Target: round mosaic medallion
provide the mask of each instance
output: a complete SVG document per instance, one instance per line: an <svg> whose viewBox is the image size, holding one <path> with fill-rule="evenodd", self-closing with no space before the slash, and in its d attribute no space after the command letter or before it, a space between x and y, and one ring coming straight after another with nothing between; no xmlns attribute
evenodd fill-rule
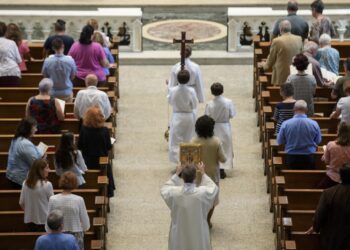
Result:
<svg viewBox="0 0 350 250"><path fill-rule="evenodd" d="M221 39L227 36L227 27L219 23L209 21L180 19L181 20L169 20L150 23L143 27L143 37L150 40L167 43L173 43L173 38L180 39L181 37L181 32L185 30L187 39L194 39L194 43L199 43L208 42L216 40Z"/></svg>

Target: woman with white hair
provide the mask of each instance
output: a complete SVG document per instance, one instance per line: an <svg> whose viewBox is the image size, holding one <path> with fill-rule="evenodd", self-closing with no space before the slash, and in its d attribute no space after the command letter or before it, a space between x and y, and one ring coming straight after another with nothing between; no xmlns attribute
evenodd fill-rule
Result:
<svg viewBox="0 0 350 250"><path fill-rule="evenodd" d="M335 49L331 47L331 37L327 34L322 34L319 39L320 49L319 48L317 57L320 64L322 68L324 68L329 71L333 72L334 74L339 75L339 62L340 58L338 50Z"/></svg>
<svg viewBox="0 0 350 250"><path fill-rule="evenodd" d="M26 117L30 117L34 118L37 122L37 133L46 134L56 133L60 133L61 131L60 121L64 120L64 114L62 110L58 100L50 95L53 85L52 79L47 78L43 78L39 84L39 94L35 96L30 98L27 103L26 110Z"/></svg>
<svg viewBox="0 0 350 250"><path fill-rule="evenodd" d="M20 69L18 64L10 58L8 56L8 52L6 48L4 47L0 47L0 86L3 87L7 87L5 86L11 87L17 84L18 86L21 75Z"/></svg>

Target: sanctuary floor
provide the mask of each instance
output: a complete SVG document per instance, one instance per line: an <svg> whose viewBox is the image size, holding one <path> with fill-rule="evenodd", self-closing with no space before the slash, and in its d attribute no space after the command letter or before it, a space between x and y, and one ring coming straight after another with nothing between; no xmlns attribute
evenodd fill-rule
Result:
<svg viewBox="0 0 350 250"><path fill-rule="evenodd" d="M160 188L170 176L171 167L167 157L167 144L163 136L167 125L167 108L165 79L169 76L170 66L121 66L120 84L121 96L118 115L117 138L115 149L114 172L117 183L116 197L111 200L111 212L109 217L108 250L162 250L167 249L167 244L170 221L170 213L160 196ZM211 99L209 86L212 82L218 81L224 84L226 96L233 99L238 115L232 120L235 160L235 165L232 178L227 178L221 181L220 203L214 213L212 222L214 227L211 232L213 250L270 250L274 248L274 236L271 230L272 216L268 211L268 197L265 186L256 123L256 115L253 108L253 101L251 97L252 77L252 66L231 66L202 66L207 100ZM201 104L198 114L203 114L204 104Z"/></svg>

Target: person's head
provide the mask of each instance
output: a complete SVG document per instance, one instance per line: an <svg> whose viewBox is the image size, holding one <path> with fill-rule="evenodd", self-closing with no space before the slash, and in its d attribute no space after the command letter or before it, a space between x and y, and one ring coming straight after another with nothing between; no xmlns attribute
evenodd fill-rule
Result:
<svg viewBox="0 0 350 250"><path fill-rule="evenodd" d="M92 86L97 86L98 83L98 79L96 75L94 74L88 74L85 79L85 83L87 87Z"/></svg>
<svg viewBox="0 0 350 250"><path fill-rule="evenodd" d="M298 2L295 0L289 0L287 4L287 9L288 13L296 13L298 10Z"/></svg>
<svg viewBox="0 0 350 250"><path fill-rule="evenodd" d="M2 22L0 22L0 37L4 37L7 30L7 28L6 23Z"/></svg>
<svg viewBox="0 0 350 250"><path fill-rule="evenodd" d="M314 58L317 54L318 48L319 48L318 44L313 41L309 41L304 44L304 52L307 52L310 53Z"/></svg>
<svg viewBox="0 0 350 250"><path fill-rule="evenodd" d="M331 39L330 35L329 35L325 33L321 35L319 39L319 43L321 48L325 47L326 46L331 46Z"/></svg>
<svg viewBox="0 0 350 250"><path fill-rule="evenodd" d="M192 48L190 46L186 45L185 48L185 57L188 58L192 55Z"/></svg>
<svg viewBox="0 0 350 250"><path fill-rule="evenodd" d="M345 72L350 72L350 58L347 58L344 62L344 68Z"/></svg>
<svg viewBox="0 0 350 250"><path fill-rule="evenodd" d="M350 185L350 164L344 164L340 169L340 177L342 184L349 185Z"/></svg>
<svg viewBox="0 0 350 250"><path fill-rule="evenodd" d="M310 6L311 7L312 15L313 17L317 17L318 15L322 14L325 6L324 5L323 1L321 0L316 0L312 2Z"/></svg>
<svg viewBox="0 0 350 250"><path fill-rule="evenodd" d="M337 137L336 142L338 145L345 146L350 146L350 126L348 125L344 122L340 122L338 126Z"/></svg>
<svg viewBox="0 0 350 250"><path fill-rule="evenodd" d="M93 35L92 40L94 42L96 42L99 43L103 48L104 44L104 40L102 34L99 32L95 32Z"/></svg>
<svg viewBox="0 0 350 250"><path fill-rule="evenodd" d="M66 28L65 26L66 22L64 20L60 19L58 19L54 25L55 31L56 33L60 33L65 32Z"/></svg>
<svg viewBox="0 0 350 250"><path fill-rule="evenodd" d="M18 46L22 41L22 37L21 32L19 28L16 24L12 23L11 23L7 25L7 30L5 36L7 38L14 41Z"/></svg>
<svg viewBox="0 0 350 250"><path fill-rule="evenodd" d="M63 226L64 218L63 214L61 210L54 210L50 212L47 218L47 225L49 229L53 232L60 232L63 230Z"/></svg>
<svg viewBox="0 0 350 250"><path fill-rule="evenodd" d="M102 112L100 108L101 107L95 106L91 107L85 112L83 119L83 125L87 127L98 128L100 128L104 126L104 122L105 122L103 113Z"/></svg>
<svg viewBox="0 0 350 250"><path fill-rule="evenodd" d="M52 44L52 49L54 50L56 54L62 54L64 50L64 44L62 39L60 38L56 38L52 41L51 46Z"/></svg>
<svg viewBox="0 0 350 250"><path fill-rule="evenodd" d="M38 159L33 162L28 174L26 181L26 184L29 188L34 189L38 181L39 181L42 183L45 179L46 181L50 170L49 165L46 160L42 159Z"/></svg>
<svg viewBox="0 0 350 250"><path fill-rule="evenodd" d="M217 96L221 96L219 95L223 94L224 88L222 84L217 82L215 84L214 82L211 86L211 91L212 95Z"/></svg>
<svg viewBox="0 0 350 250"><path fill-rule="evenodd" d="M71 171L65 171L61 176L59 180L59 187L63 189L65 191L71 191L74 189L78 188L78 182L76 174Z"/></svg>
<svg viewBox="0 0 350 250"><path fill-rule="evenodd" d="M309 64L308 57L303 54L298 54L294 57L292 65L295 66L298 71L305 71L307 68Z"/></svg>
<svg viewBox="0 0 350 250"><path fill-rule="evenodd" d="M281 34L290 33L291 31L291 24L288 20L284 20L280 22L279 26L280 32Z"/></svg>
<svg viewBox="0 0 350 250"><path fill-rule="evenodd" d="M294 86L290 83L285 83L280 86L280 94L283 98L292 97L293 97L294 93Z"/></svg>
<svg viewBox="0 0 350 250"><path fill-rule="evenodd" d="M60 144L56 151L55 158L56 163L63 169L67 169L71 168L76 160L76 155L75 150L76 152L76 147L74 141L74 134L70 132L67 132L63 133L60 140Z"/></svg>
<svg viewBox="0 0 350 250"><path fill-rule="evenodd" d="M177 75L177 79L180 84L184 84L188 83L188 82L190 79L190 74L188 70L182 70L180 71L179 71Z"/></svg>
<svg viewBox="0 0 350 250"><path fill-rule="evenodd" d="M91 44L92 40L92 36L94 32L94 30L92 26L91 25L87 25L85 26L84 26L81 33L80 34L79 43L84 44Z"/></svg>
<svg viewBox="0 0 350 250"><path fill-rule="evenodd" d="M187 164L189 165L185 165L181 173L181 176L184 181L184 183L193 183L196 177L196 167L192 164Z"/></svg>
<svg viewBox="0 0 350 250"><path fill-rule="evenodd" d="M297 114L306 114L308 110L307 103L303 100L297 100L294 105L294 113Z"/></svg>
<svg viewBox="0 0 350 250"><path fill-rule="evenodd" d="M37 124L36 120L30 117L29 118L25 118L21 120L17 127L16 132L14 138L22 137L27 138L32 137L30 136L34 135L37 130Z"/></svg>
<svg viewBox="0 0 350 250"><path fill-rule="evenodd" d="M215 120L210 117L206 115L203 115L197 119L195 126L195 130L198 136L198 137L207 138L211 138L214 134L214 130Z"/></svg>
<svg viewBox="0 0 350 250"><path fill-rule="evenodd" d="M99 24L98 26L98 21L95 19L89 19L87 23L88 25L92 26L94 30L98 30Z"/></svg>
<svg viewBox="0 0 350 250"><path fill-rule="evenodd" d="M47 95L49 94L53 87L53 81L51 79L47 78L43 78L39 83L38 87L40 94Z"/></svg>

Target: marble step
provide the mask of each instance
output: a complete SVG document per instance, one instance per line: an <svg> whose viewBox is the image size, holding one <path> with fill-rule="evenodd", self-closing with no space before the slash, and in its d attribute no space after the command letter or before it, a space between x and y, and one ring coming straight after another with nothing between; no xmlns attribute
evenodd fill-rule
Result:
<svg viewBox="0 0 350 250"><path fill-rule="evenodd" d="M253 54L251 51L243 52L212 51L211 51L193 51L192 56L191 55L192 60L202 65L251 65L253 62ZM120 52L119 59L121 65L172 65L179 61L180 59L179 51L145 51L141 52Z"/></svg>

